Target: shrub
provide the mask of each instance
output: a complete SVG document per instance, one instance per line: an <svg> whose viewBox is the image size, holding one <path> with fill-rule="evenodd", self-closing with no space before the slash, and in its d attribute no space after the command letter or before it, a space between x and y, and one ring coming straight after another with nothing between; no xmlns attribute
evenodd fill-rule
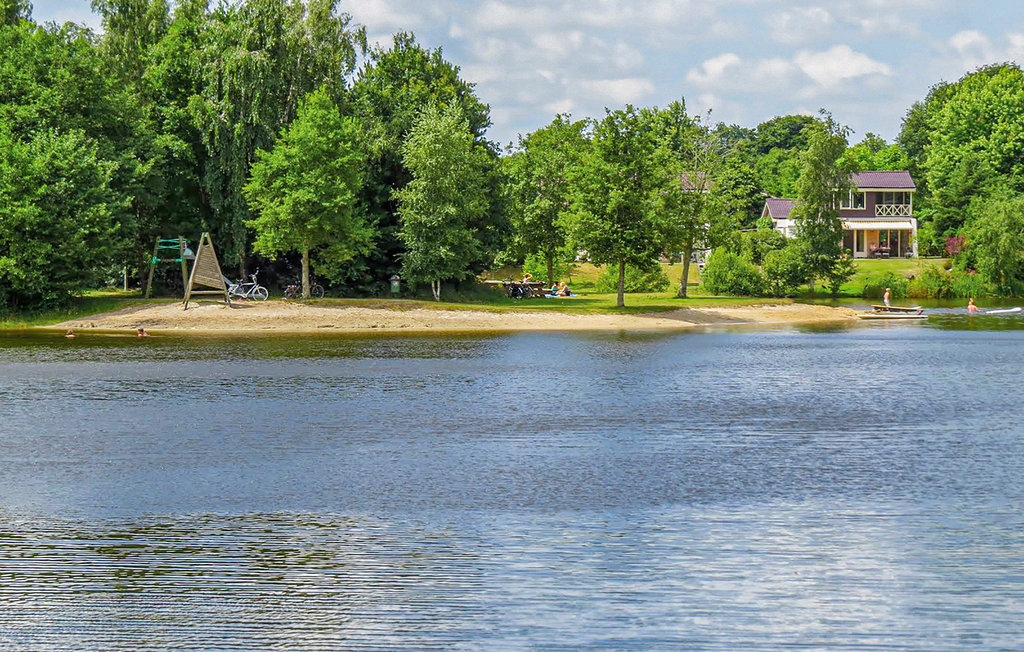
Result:
<svg viewBox="0 0 1024 652"><path fill-rule="evenodd" d="M951 295L955 297L962 298L985 296L993 294L991 284L985 279L983 275L975 272L976 273L957 273L953 274L951 290Z"/></svg>
<svg viewBox="0 0 1024 652"><path fill-rule="evenodd" d="M965 247L965 240L964 236L951 236L946 238L945 249L947 257L955 257L963 251Z"/></svg>
<svg viewBox="0 0 1024 652"><path fill-rule="evenodd" d="M953 279L951 274L937 266L930 266L923 271L920 276L910 282L907 296L917 298L930 298L935 299L953 296Z"/></svg>
<svg viewBox="0 0 1024 652"><path fill-rule="evenodd" d="M765 255L762 268L766 289L772 296L785 296L794 292L798 286L808 281L808 272L804 256L804 250L795 242L791 242L781 249L770 251Z"/></svg>
<svg viewBox="0 0 1024 652"><path fill-rule="evenodd" d="M741 233L739 254L755 265L762 265L765 257L768 253L783 249L787 243L785 236L774 230L762 230Z"/></svg>
<svg viewBox="0 0 1024 652"><path fill-rule="evenodd" d="M713 251L709 256L702 272L702 282L706 290L713 294L747 295L758 296L762 294L764 286L764 280L756 267L732 252L720 248Z"/></svg>
<svg viewBox="0 0 1024 652"><path fill-rule="evenodd" d="M856 267L853 260L851 251L847 249L834 263L824 278L827 287L832 297L838 297L842 285L850 280L856 274Z"/></svg>
<svg viewBox="0 0 1024 652"><path fill-rule="evenodd" d="M624 288L625 293L662 292L669 288L670 280L663 270L658 265L647 272L632 266L627 265L625 269ZM609 293L618 291L618 266L610 265L605 267L596 284L596 292Z"/></svg>
<svg viewBox="0 0 1024 652"><path fill-rule="evenodd" d="M555 256L553 268L554 279L547 279L548 270L546 257L539 254L531 254L526 257L523 267L524 274L529 273L536 280L543 280L547 282L555 282L570 275L574 267L572 263L560 257Z"/></svg>
<svg viewBox="0 0 1024 652"><path fill-rule="evenodd" d="M866 298L881 298L884 294L886 287L890 288L890 292L891 298L896 299L908 297L909 283L908 279L897 275L892 272L888 272L877 281L865 285L863 295Z"/></svg>

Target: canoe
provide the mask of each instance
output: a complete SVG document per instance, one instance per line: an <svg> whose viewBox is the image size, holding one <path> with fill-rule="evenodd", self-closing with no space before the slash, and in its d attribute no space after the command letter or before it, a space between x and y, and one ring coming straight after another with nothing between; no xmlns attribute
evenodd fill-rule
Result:
<svg viewBox="0 0 1024 652"><path fill-rule="evenodd" d="M909 319L927 319L926 315L919 313L895 312L868 312L866 313L859 313L855 316L862 319L884 319L888 320Z"/></svg>
<svg viewBox="0 0 1024 652"><path fill-rule="evenodd" d="M923 306L917 306L909 307L897 306L873 305L871 307L874 311L879 312L908 313L919 313L923 311Z"/></svg>

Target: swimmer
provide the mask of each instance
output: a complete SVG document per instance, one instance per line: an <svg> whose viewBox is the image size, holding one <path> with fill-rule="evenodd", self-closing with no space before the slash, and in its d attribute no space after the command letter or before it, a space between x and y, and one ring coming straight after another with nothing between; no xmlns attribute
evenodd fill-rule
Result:
<svg viewBox="0 0 1024 652"><path fill-rule="evenodd" d="M76 334L74 333L73 329L68 329L65 335L65 338L75 338Z"/></svg>
<svg viewBox="0 0 1024 652"><path fill-rule="evenodd" d="M149 337L149 334L141 327L140 326L137 330L137 337L141 338L148 337Z"/></svg>
<svg viewBox="0 0 1024 652"><path fill-rule="evenodd" d="M969 303L968 301L967 309L968 313L973 314L980 312L978 308L974 303L973 298L969 298Z"/></svg>

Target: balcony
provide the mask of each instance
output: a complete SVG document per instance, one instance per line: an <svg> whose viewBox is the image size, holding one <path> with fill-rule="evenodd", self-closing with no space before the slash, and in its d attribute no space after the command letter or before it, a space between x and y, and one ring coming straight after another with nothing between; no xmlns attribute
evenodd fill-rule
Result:
<svg viewBox="0 0 1024 652"><path fill-rule="evenodd" d="M876 204L875 209L875 216L880 217L912 217L912 204Z"/></svg>

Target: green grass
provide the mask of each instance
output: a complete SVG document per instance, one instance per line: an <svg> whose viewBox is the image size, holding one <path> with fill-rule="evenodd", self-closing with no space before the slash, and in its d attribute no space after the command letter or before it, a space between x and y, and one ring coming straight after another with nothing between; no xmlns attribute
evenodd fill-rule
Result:
<svg viewBox="0 0 1024 652"><path fill-rule="evenodd" d="M125 292L117 290L97 290L88 292L83 296L74 298L69 304L60 307L7 314L0 313L0 329L17 329L51 325L65 321L118 310L134 306L175 301L177 299L160 299L142 300L138 291Z"/></svg>

